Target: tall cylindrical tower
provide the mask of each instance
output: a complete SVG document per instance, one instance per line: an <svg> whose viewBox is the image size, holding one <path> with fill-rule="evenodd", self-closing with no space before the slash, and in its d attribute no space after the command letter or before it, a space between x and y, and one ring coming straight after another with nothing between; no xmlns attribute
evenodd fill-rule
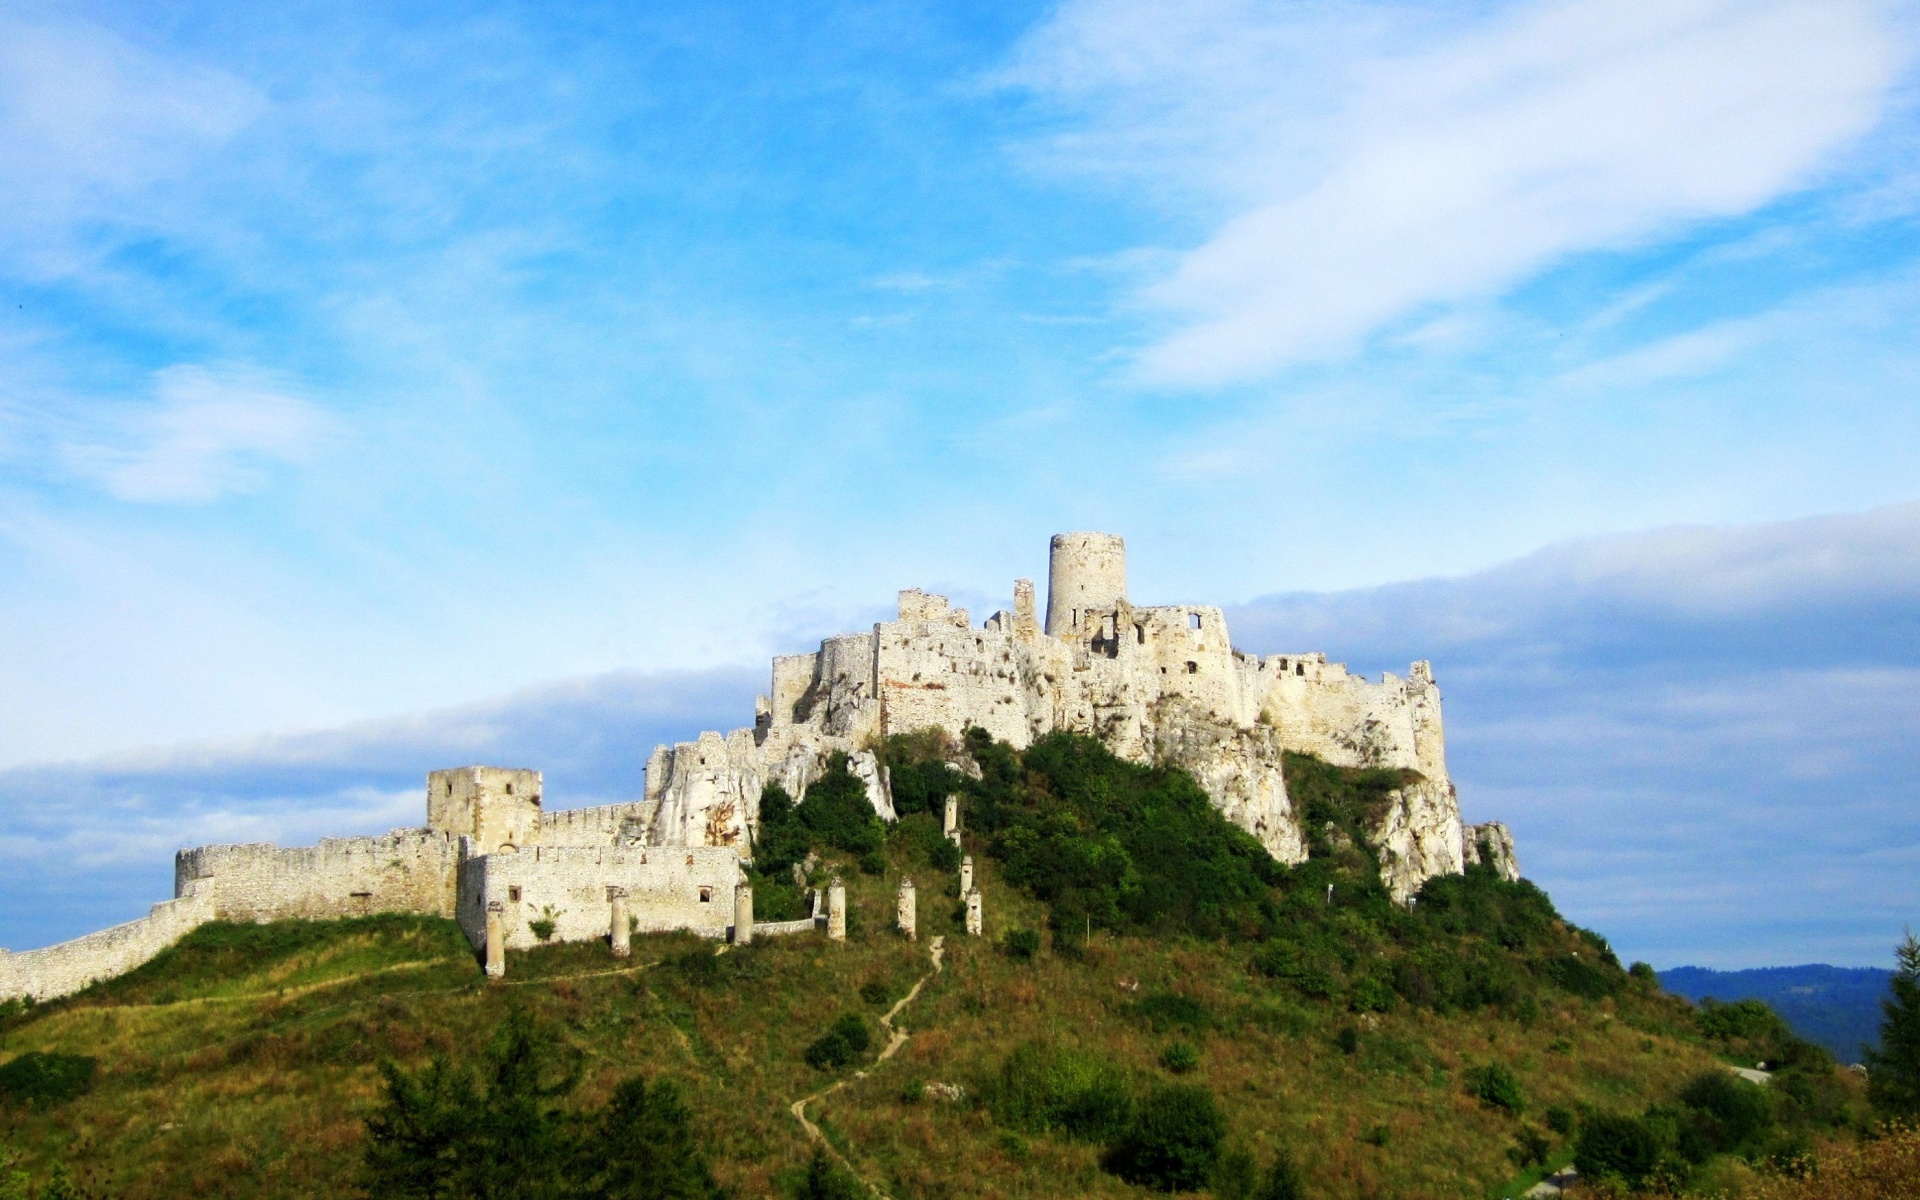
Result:
<svg viewBox="0 0 1920 1200"><path fill-rule="evenodd" d="M1046 633L1058 636L1071 632L1079 625L1079 614L1090 609L1111 609L1126 601L1125 554L1124 540L1119 536L1092 531L1057 534L1051 539Z"/></svg>

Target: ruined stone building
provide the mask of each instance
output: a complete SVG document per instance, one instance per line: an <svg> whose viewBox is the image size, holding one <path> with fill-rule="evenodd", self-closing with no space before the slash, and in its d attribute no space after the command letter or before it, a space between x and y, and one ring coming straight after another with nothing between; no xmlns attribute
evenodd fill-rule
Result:
<svg viewBox="0 0 1920 1200"><path fill-rule="evenodd" d="M885 772L873 750L881 737L933 727L956 738L973 725L1018 748L1055 729L1095 734L1124 759L1180 765L1194 774L1218 808L1284 863L1306 859L1306 831L1286 792L1282 753L1307 752L1339 765L1411 768L1419 779L1398 790L1369 838L1390 892L1404 902L1429 878L1483 860L1517 878L1512 842L1503 825L1463 826L1446 766L1440 695L1427 662L1373 683L1316 653L1255 656L1233 649L1221 609L1205 605L1135 606L1128 597L1124 543L1115 535L1070 532L1052 539L1044 620L1029 580L1015 581L1014 606L976 625L943 597L912 589L900 593L897 619L824 640L816 652L776 658L752 726L653 750L640 802L546 812L539 772L485 766L432 772L427 781L426 826L289 850L265 844L183 849L176 858L175 895L146 918L42 950L0 955L0 997L62 995L137 966L200 922L412 912L455 918L480 949L491 917L507 947L607 937L613 897L634 928L727 936L764 786L777 782L798 798L835 752L845 752L881 818L895 819Z"/></svg>

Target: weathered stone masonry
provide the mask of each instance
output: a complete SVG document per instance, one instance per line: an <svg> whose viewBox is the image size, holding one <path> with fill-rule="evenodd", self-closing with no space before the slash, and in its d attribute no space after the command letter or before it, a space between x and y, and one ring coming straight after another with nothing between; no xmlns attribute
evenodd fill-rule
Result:
<svg viewBox="0 0 1920 1200"><path fill-rule="evenodd" d="M206 919L266 921L408 911L456 918L477 950L487 947L489 925L499 934L487 958L537 944L536 921L554 942L610 937L616 899L632 930L685 929L720 938L737 924L737 890L765 784L777 782L798 798L835 752L845 753L881 818L895 818L887 781L872 748L885 735L938 727L956 738L975 725L1019 748L1062 728L1097 736L1130 761L1171 763L1191 770L1219 809L1285 863L1305 860L1306 836L1285 789L1283 753L1310 752L1338 765L1410 768L1419 778L1396 793L1368 839L1389 890L1404 902L1430 877L1485 862L1510 879L1519 877L1511 834L1499 823L1463 827L1446 765L1439 691L1427 662L1373 683L1316 652L1258 657L1233 649L1222 610L1203 605L1133 606L1127 592L1123 540L1100 533L1067 533L1052 539L1044 625L1030 580L1015 581L1013 610L994 613L979 627L942 597L915 589L900 592L897 619L824 640L816 652L773 659L770 692L756 703L754 726L653 750L640 802L547 813L539 771L480 766L433 772L427 779L426 826L290 849L263 844L183 849L176 858L175 899L156 905L148 917L46 949L0 955L0 997L63 995L138 966ZM745 926L746 937L825 927L844 936L844 892L829 889L823 920ZM971 923L979 922L979 896L964 884ZM947 831L958 842L957 813L948 802ZM901 899L901 925L911 930L911 899Z"/></svg>

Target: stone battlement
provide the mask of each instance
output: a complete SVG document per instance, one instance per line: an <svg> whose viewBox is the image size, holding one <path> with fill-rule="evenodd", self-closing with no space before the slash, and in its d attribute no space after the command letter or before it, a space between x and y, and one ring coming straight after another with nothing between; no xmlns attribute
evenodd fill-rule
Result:
<svg viewBox="0 0 1920 1200"><path fill-rule="evenodd" d="M637 931L678 929L725 937L764 787L777 783L798 799L834 753L844 753L879 816L895 819L888 781L872 748L887 735L938 728L955 740L975 725L1020 749L1055 729L1097 736L1122 758L1189 769L1221 812L1285 863L1306 859L1306 833L1285 789L1284 753L1307 752L1339 765L1405 768L1416 773L1390 800L1369 838L1389 890L1404 902L1428 878L1484 862L1511 879L1519 876L1510 833L1496 823L1463 828L1446 766L1439 690L1427 662L1372 683L1319 653L1254 656L1233 649L1223 610L1205 605L1135 606L1127 594L1124 541L1108 533L1059 534L1051 542L1046 622L1039 622L1031 580L1014 581L1014 606L973 627L969 612L918 588L899 592L897 619L823 640L816 652L776 657L752 726L654 748L640 801L547 813L540 771L475 765L431 772L426 782L426 826L290 849L264 844L201 847L178 852L174 900L157 905L148 917L50 948L0 956L0 996L56 997L138 966L206 919L266 921L408 912L454 917L479 949L491 923L501 939L488 952L609 936L616 911Z"/></svg>

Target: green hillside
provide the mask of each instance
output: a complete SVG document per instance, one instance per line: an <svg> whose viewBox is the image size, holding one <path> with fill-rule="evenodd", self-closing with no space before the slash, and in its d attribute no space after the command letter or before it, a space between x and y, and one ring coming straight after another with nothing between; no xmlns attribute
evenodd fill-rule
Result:
<svg viewBox="0 0 1920 1200"><path fill-rule="evenodd" d="M382 1103L382 1062L417 1071L435 1056L471 1063L511 1010L524 1010L576 1054L584 1072L564 1104L592 1111L633 1075L676 1080L719 1181L739 1196L790 1194L802 1186L812 1147L790 1105L847 1079L804 1111L861 1179L896 1197L1144 1195L1132 1131L1172 1085L1208 1093L1224 1124L1210 1183L1222 1195L1286 1154L1313 1197L1472 1197L1493 1193L1535 1159L1564 1162L1580 1120L1667 1104L1723 1054L1739 1057L1741 1030L1701 1031L1686 1004L1621 969L1601 940L1562 921L1539 890L1480 873L1432 882L1409 912L1386 899L1359 838L1370 807L1398 776L1292 761L1289 782L1315 823L1313 859L1284 869L1221 820L1184 774L1125 765L1087 739L1054 737L1022 754L979 740L969 747L983 777L950 781L968 794L969 846L986 899L986 939L960 937L957 882L931 814L911 812L879 842L802 799L783 838L808 840L847 881L852 921L845 945L807 934L724 951L689 936L637 937L630 963L591 943L510 955L506 981L488 984L452 923L412 917L203 928L133 975L0 1020L0 1060L39 1052L97 1059L90 1084L73 1098L0 1093L0 1129L33 1180L62 1165L98 1193L119 1197L351 1195L362 1167L366 1118ZM951 748L928 741L887 747L895 771L938 796ZM891 931L895 882L905 873L919 885L921 940L910 944ZM808 1051L851 1013L872 1033L870 1048L850 1056ZM883 1063L881 1016L922 979L926 984L896 1020L911 1036ZM1818 1130L1844 1123L1852 1094L1831 1090ZM943 970L933 972L929 943L944 939Z"/></svg>

